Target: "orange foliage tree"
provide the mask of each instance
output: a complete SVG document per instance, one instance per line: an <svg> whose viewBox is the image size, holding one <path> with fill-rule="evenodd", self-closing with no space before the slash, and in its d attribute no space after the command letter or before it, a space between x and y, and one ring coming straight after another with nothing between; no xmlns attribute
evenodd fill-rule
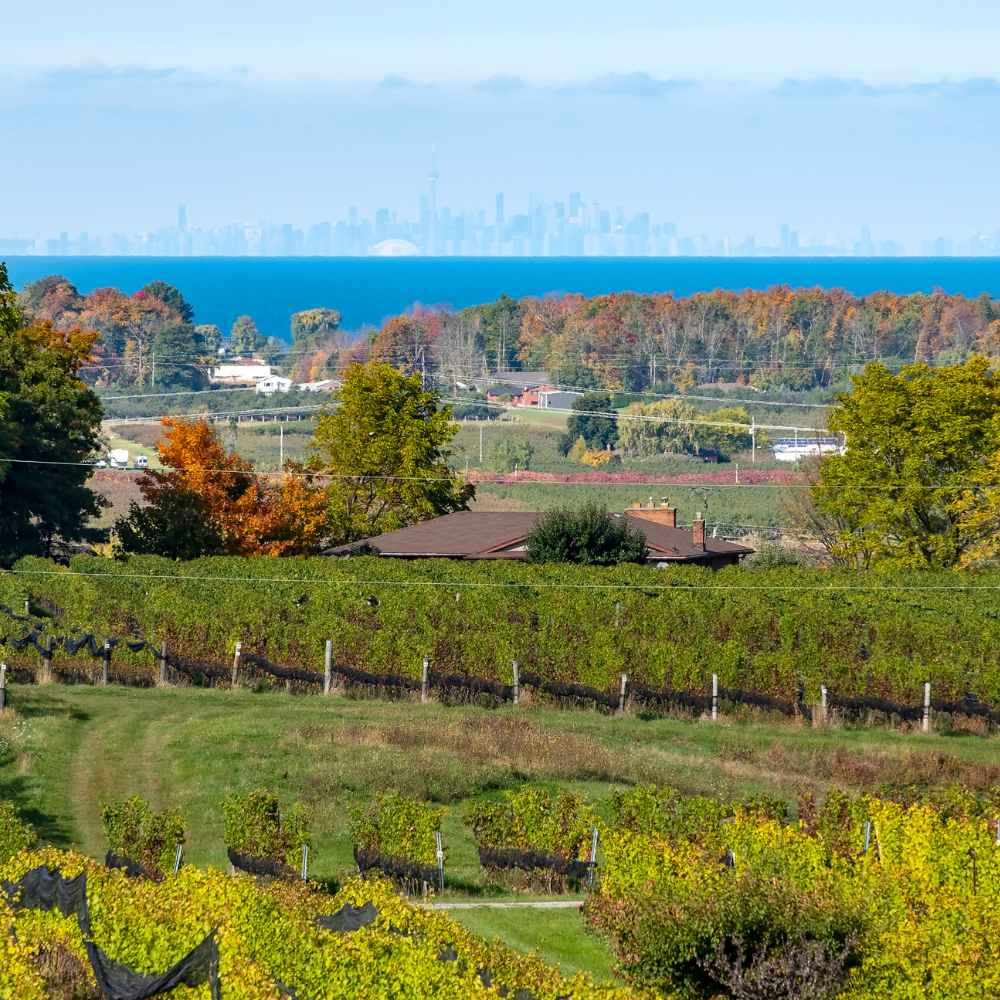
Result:
<svg viewBox="0 0 1000 1000"><path fill-rule="evenodd" d="M116 525L120 548L126 552L156 553L185 559L205 554L255 555L289 555L314 553L321 547L326 535L326 494L311 475L289 463L279 481L272 483L257 474L249 460L224 448L214 428L206 420L164 419L166 435L156 448L165 470L148 472L138 481L146 506L131 504L128 516Z"/></svg>

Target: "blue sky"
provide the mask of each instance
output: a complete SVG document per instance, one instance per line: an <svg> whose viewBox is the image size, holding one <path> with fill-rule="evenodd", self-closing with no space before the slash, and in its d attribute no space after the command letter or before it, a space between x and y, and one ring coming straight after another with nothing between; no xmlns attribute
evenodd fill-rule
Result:
<svg viewBox="0 0 1000 1000"><path fill-rule="evenodd" d="M719 0L710 6L664 0L509 2L344 3L177 0L168 8L122 0L103 0L95 6L51 0L40 16L24 3L4 14L5 62L0 71L0 122L7 146L0 160L0 189L17 194L0 208L0 236L72 229L144 228L169 220L177 202L187 201L193 224L264 218L301 223L340 216L350 204L415 212L433 143L439 151L442 202L461 208L487 207L500 189L514 206L532 191L553 198L575 189L605 204L647 208L696 232L766 235L784 220L816 234L847 235L866 222L879 234L914 239L943 232L957 235L1000 227L995 201L1000 83L994 78L1000 6L966 2L847 0L804 15L802 3Z"/></svg>

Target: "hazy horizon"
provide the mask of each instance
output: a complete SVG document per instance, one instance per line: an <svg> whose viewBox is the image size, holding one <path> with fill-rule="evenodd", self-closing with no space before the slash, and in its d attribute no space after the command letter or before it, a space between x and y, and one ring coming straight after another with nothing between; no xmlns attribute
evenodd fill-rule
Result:
<svg viewBox="0 0 1000 1000"><path fill-rule="evenodd" d="M437 148L439 202L458 210L488 209L501 190L513 212L535 194L552 201L574 191L603 204L647 211L690 232L770 239L783 222L817 238L854 239L865 224L880 238L914 242L1000 230L1000 211L994 208L1000 80L994 67L1000 11L969 3L883 2L878 12L856 0L819 14L776 0L753 7L724 0L708 16L679 3L635 0L610 8L593 2L533 4L517 0L489 13L449 0L425 9L385 1L357 9L292 0L278 8L255 2L241 6L237 21L219 0L181 0L155 24L126 0L107 0L98 12L56 0L40 15L23 6L5 14L6 60L0 76L9 155L0 159L0 186L14 193L0 214L0 236L146 230L172 224L178 203L186 203L192 227L261 220L299 225L341 217L352 205L413 215L426 188L432 147Z"/></svg>

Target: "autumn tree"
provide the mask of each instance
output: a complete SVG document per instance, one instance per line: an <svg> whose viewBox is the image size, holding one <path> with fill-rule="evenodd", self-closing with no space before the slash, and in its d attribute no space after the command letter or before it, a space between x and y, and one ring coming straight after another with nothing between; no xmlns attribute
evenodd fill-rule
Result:
<svg viewBox="0 0 1000 1000"><path fill-rule="evenodd" d="M980 523L984 492L973 484L997 449L997 415L1000 410L1000 378L984 358L972 358L963 365L933 369L924 364L908 365L895 374L879 363L870 365L855 379L852 392L842 395L828 422L831 432L846 434L846 453L824 457L812 495L817 508L828 516L840 518L847 526L839 535L833 552L841 558L862 566L882 564L911 568L946 568L971 557L989 525Z"/></svg>
<svg viewBox="0 0 1000 1000"><path fill-rule="evenodd" d="M25 327L5 266L0 263L0 562L7 564L27 554L51 555L62 542L96 541L103 535L88 523L99 514L105 502L88 488L89 463L100 443L101 403L77 375L90 357L96 337L92 333L62 333L46 322Z"/></svg>
<svg viewBox="0 0 1000 1000"><path fill-rule="evenodd" d="M450 454L448 447L456 432L449 408L442 408L437 393L422 390L420 376L405 376L387 364L374 362L349 368L339 398L338 409L320 416L314 435L312 469L332 477L329 487L329 519L331 534L338 543L353 541L443 514L467 508L475 488L460 481L448 461Z"/></svg>
<svg viewBox="0 0 1000 1000"><path fill-rule="evenodd" d="M434 340L434 331L430 328L422 315L416 314L408 314L394 317L387 321L372 340L370 350L371 360L392 364L406 371L421 370L431 359L430 350Z"/></svg>
<svg viewBox="0 0 1000 1000"><path fill-rule="evenodd" d="M115 528L119 550L124 553L157 554L180 559L213 554L248 555L305 554L319 550L326 533L326 501L323 489L315 485L313 475L299 468L288 468L278 482L273 484L256 474L250 461L224 448L213 426L204 420L167 419L163 420L165 435L156 448L165 470L151 470L138 480L144 504L131 503L127 516L118 521Z"/></svg>
<svg viewBox="0 0 1000 1000"><path fill-rule="evenodd" d="M157 299L173 311L181 322L188 325L192 325L194 320L194 310L177 288L165 282L158 280L144 285L139 294Z"/></svg>

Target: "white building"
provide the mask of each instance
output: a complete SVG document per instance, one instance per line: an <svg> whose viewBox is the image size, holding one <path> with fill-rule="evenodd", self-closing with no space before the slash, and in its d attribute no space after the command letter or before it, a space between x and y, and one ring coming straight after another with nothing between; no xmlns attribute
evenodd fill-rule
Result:
<svg viewBox="0 0 1000 1000"><path fill-rule="evenodd" d="M211 379L212 384L235 386L245 385L253 387L258 380L269 377L272 373L272 366L266 364L258 359L239 359L218 365L212 370Z"/></svg>
<svg viewBox="0 0 1000 1000"><path fill-rule="evenodd" d="M338 379L325 379L316 381L300 383L296 386L299 390L318 393L323 392L333 392L342 388L343 384L342 380Z"/></svg>
<svg viewBox="0 0 1000 1000"><path fill-rule="evenodd" d="M279 375L268 375L256 381L255 390L258 394L271 395L277 393L286 393L290 391L292 387L292 380Z"/></svg>

